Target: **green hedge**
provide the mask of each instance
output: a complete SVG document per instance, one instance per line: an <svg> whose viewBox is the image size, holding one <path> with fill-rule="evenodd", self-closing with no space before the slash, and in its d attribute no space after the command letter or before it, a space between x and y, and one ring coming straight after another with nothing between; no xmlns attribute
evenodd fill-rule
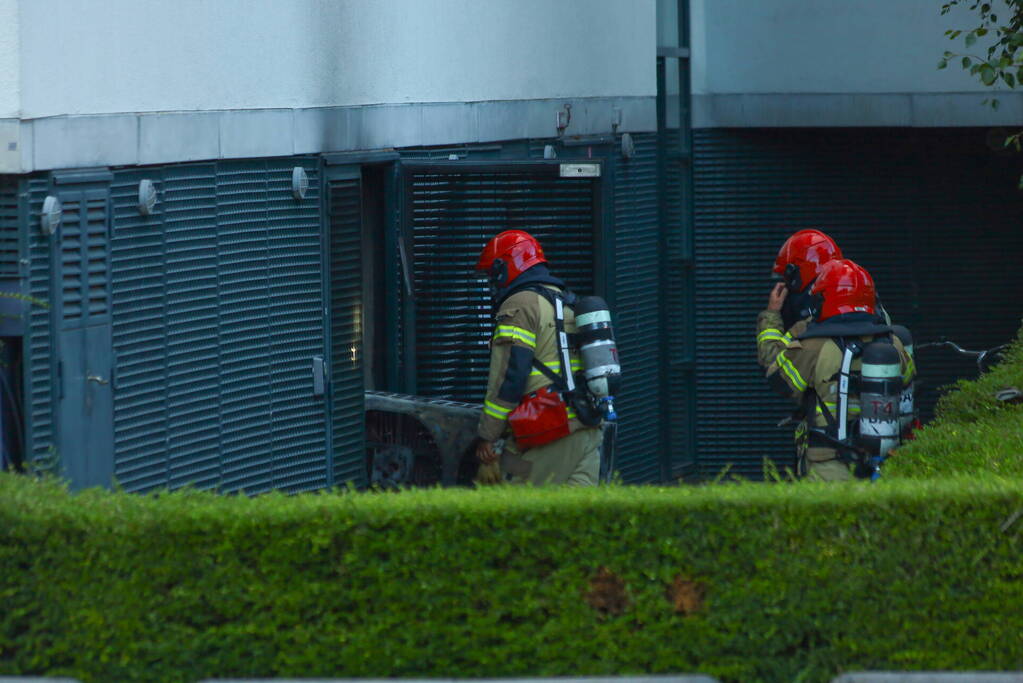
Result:
<svg viewBox="0 0 1023 683"><path fill-rule="evenodd" d="M1023 669L1023 482L993 477L879 484L740 484L671 488L433 490L383 494L268 495L252 499L187 491L152 497L94 491L72 496L53 483L0 474L0 674L62 674L90 681L193 681L212 676L470 677L701 672L736 681L825 681L840 671L859 669Z"/></svg>
<svg viewBox="0 0 1023 683"><path fill-rule="evenodd" d="M929 478L960 474L991 472L1006 476L1023 476L1023 403L1007 403L994 398L1000 390L1011 388L1023 389L1023 328L1004 356L1003 361L972 381L962 380L953 385L940 399L936 407L936 419L917 433L917 438L898 450L898 454L885 465L884 476L899 478Z"/></svg>

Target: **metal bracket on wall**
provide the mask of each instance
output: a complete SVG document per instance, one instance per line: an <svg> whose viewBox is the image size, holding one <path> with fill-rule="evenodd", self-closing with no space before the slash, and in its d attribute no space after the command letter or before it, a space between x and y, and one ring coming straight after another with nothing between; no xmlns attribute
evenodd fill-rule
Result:
<svg viewBox="0 0 1023 683"><path fill-rule="evenodd" d="M323 356L317 355L312 358L313 394L314 397L324 397L326 393L327 380L325 360Z"/></svg>

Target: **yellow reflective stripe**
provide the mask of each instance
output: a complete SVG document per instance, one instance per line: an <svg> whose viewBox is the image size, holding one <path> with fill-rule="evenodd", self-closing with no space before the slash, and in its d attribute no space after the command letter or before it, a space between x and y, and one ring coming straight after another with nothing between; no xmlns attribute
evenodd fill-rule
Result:
<svg viewBox="0 0 1023 683"><path fill-rule="evenodd" d="M915 363L914 359L910 356L908 360L907 366L905 371L902 377L904 383L908 383L909 381L916 373Z"/></svg>
<svg viewBox="0 0 1023 683"><path fill-rule="evenodd" d="M513 409L509 408L504 408L488 400L484 400L484 413L499 420L505 420Z"/></svg>
<svg viewBox="0 0 1023 683"><path fill-rule="evenodd" d="M577 416L575 412L570 409L567 409L567 418L570 419L576 419Z"/></svg>
<svg viewBox="0 0 1023 683"><path fill-rule="evenodd" d="M804 391L807 387L807 383L801 376L796 368L792 364L790 360L785 358L784 351L777 356L777 363L779 367L788 377L794 388L800 392Z"/></svg>
<svg viewBox="0 0 1023 683"><path fill-rule="evenodd" d="M573 372L575 372L583 369L583 365L581 360L573 359L571 362L571 368ZM554 361L552 362L545 362L542 364L556 372L560 371L560 361ZM538 376L544 374L538 369L535 368L531 371L530 376Z"/></svg>
<svg viewBox="0 0 1023 683"><path fill-rule="evenodd" d="M836 415L837 407L837 403L828 402L824 402L824 405L832 416ZM860 413L861 409L860 405L855 403L850 402L848 405L849 414L856 413ZM823 408L818 404L816 408L816 413L823 415Z"/></svg>
<svg viewBox="0 0 1023 683"><path fill-rule="evenodd" d="M532 348L535 348L536 342L536 338L535 334L525 329L510 325L499 325L494 336L495 339L504 337L519 341Z"/></svg>
<svg viewBox="0 0 1023 683"><path fill-rule="evenodd" d="M785 337L780 330L769 328L759 333L757 337L757 342L759 343L763 341L781 341L785 340Z"/></svg>

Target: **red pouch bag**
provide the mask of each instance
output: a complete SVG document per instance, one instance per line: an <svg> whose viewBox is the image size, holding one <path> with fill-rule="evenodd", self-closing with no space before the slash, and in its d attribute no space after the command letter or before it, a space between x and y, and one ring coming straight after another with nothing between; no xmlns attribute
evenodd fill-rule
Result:
<svg viewBox="0 0 1023 683"><path fill-rule="evenodd" d="M569 435L568 412L567 406L560 394L545 387L527 395L508 417L509 424L517 444L524 449L538 447Z"/></svg>

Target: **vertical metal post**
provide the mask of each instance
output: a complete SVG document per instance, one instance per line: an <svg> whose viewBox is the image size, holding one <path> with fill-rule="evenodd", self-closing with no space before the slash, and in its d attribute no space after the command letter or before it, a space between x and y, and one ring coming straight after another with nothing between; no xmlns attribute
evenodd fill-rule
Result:
<svg viewBox="0 0 1023 683"><path fill-rule="evenodd" d="M695 259L693 201L693 147L692 142L690 5L689 0L678 0L678 43L680 48L685 48L685 55L679 61L679 96L680 154L679 163L684 165L681 172L680 205L682 288L683 299L686 303L681 312L685 354L682 361L683 384L687 389L685 415L687 443L682 445L692 456L694 464L698 465L699 457L696 435L697 403L695 370L696 364L696 320Z"/></svg>

